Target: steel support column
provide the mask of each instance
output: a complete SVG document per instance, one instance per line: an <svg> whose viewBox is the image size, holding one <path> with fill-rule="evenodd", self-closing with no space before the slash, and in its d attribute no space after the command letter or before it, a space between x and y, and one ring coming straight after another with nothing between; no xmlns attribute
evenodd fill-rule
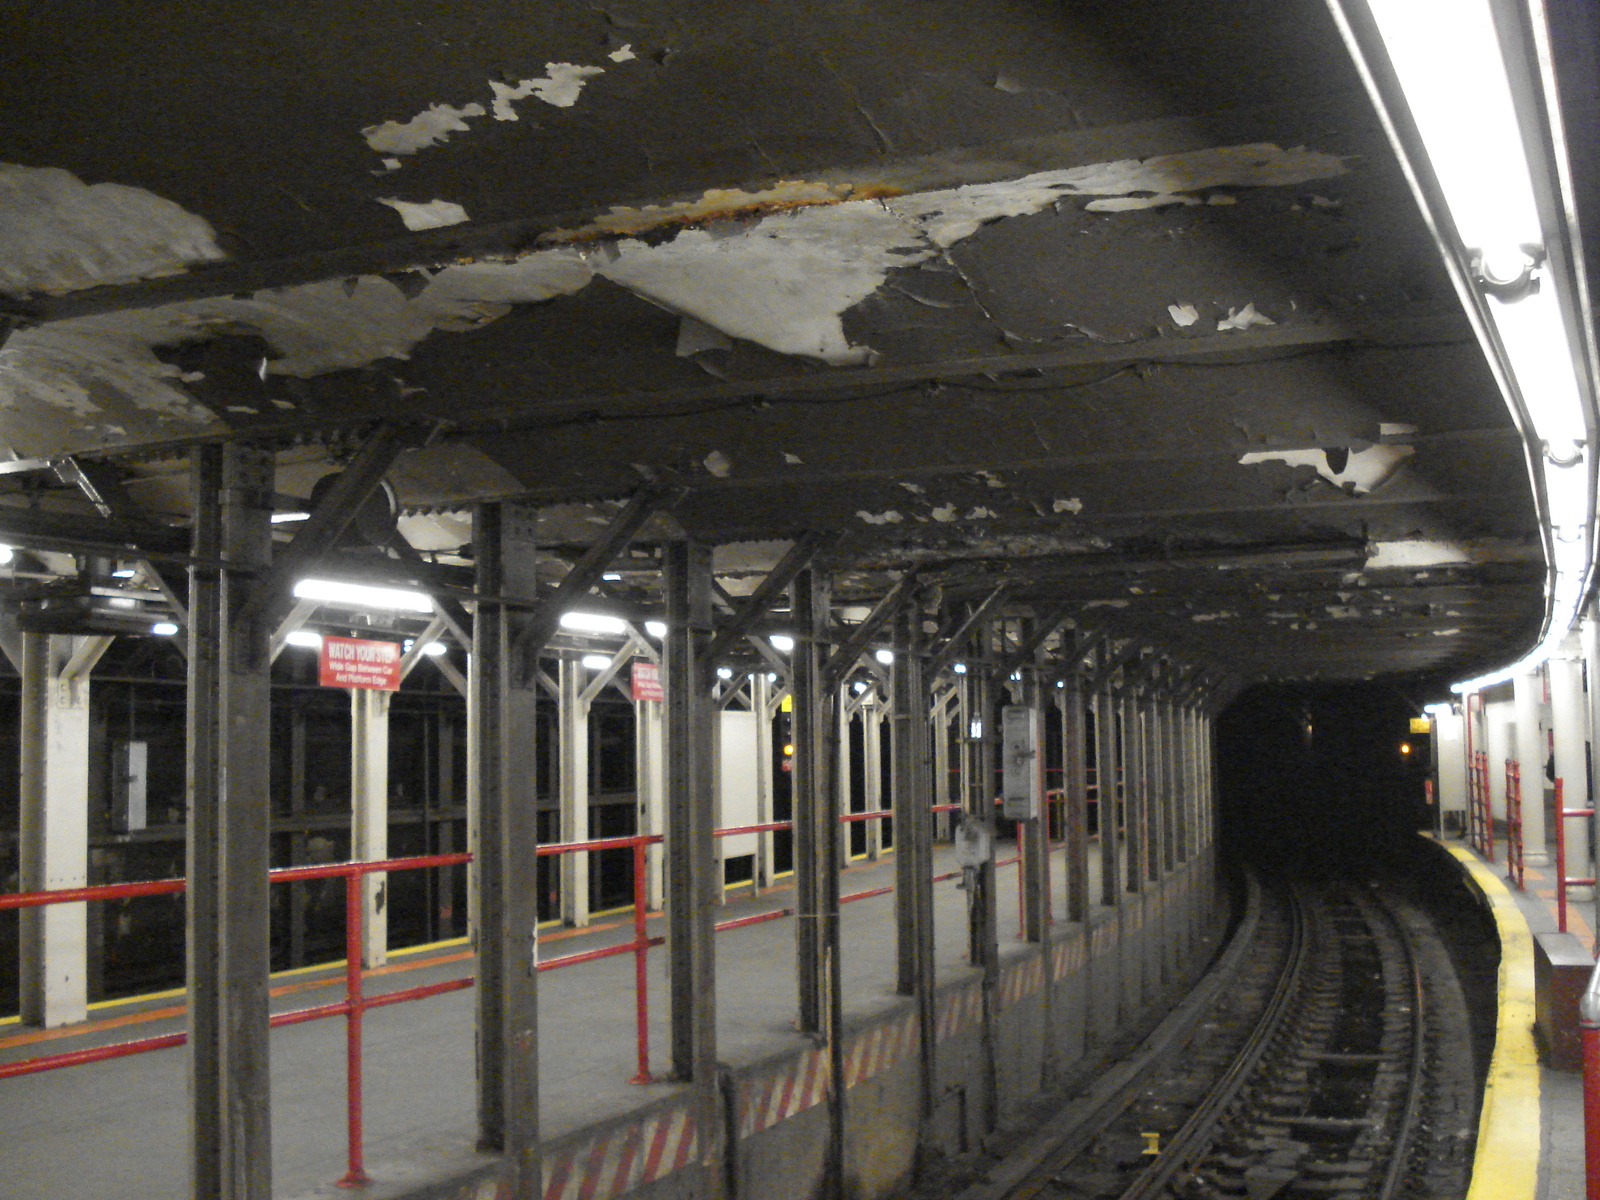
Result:
<svg viewBox="0 0 1600 1200"><path fill-rule="evenodd" d="M918 1016L919 1044L918 1165L926 1164L935 1153L933 1119L938 1096L935 937L933 909L932 850L930 704L921 652L923 637L920 605L912 602L897 615L896 657L892 667L892 713L891 740L895 854L898 991L914 997Z"/></svg>
<svg viewBox="0 0 1600 1200"><path fill-rule="evenodd" d="M837 833L839 796L833 784L833 703L836 690L823 676L824 646L819 639L827 630L829 601L825 579L810 568L799 573L791 592L797 643L793 655L792 737L795 748L792 776L799 999L799 1028L803 1033L824 1033L829 1024L828 978L832 956L827 937L828 892L837 897L838 838Z"/></svg>
<svg viewBox="0 0 1600 1200"><path fill-rule="evenodd" d="M195 558L227 565L220 570L195 567L190 579L188 760L188 1002L192 1193L199 1200L266 1200L272 1194L268 1038L270 792L269 788L270 636L261 589L269 568L275 461L269 451L232 445L203 447L194 452Z"/></svg>
<svg viewBox="0 0 1600 1200"><path fill-rule="evenodd" d="M1123 782L1125 839L1124 890L1136 893L1143 890L1144 880L1143 862L1146 842L1146 794L1145 790L1143 732L1138 701L1132 691L1125 691L1119 697L1117 705L1121 732L1121 765Z"/></svg>
<svg viewBox="0 0 1600 1200"><path fill-rule="evenodd" d="M1087 810L1087 770L1085 728L1085 703L1080 680L1075 672L1066 679L1067 686L1058 691L1061 719L1063 786L1065 790L1065 896L1067 920L1080 923L1087 920L1091 905L1089 890Z"/></svg>
<svg viewBox="0 0 1600 1200"><path fill-rule="evenodd" d="M1120 841L1118 835L1118 761L1116 703L1110 688L1103 685L1094 697L1095 720L1097 821L1101 872L1100 903L1110 907L1116 907L1121 901L1120 871Z"/></svg>
<svg viewBox="0 0 1600 1200"><path fill-rule="evenodd" d="M521 653L512 650L522 628L506 604L480 599L474 621L469 696L477 794L475 839L478 1030L477 1034L479 1146L504 1155L503 1188L517 1200L534 1200L540 1193L537 1013L536 730L538 640ZM476 591L485 596L536 594L536 512L522 505L482 504L475 509L473 536L476 564Z"/></svg>
<svg viewBox="0 0 1600 1200"><path fill-rule="evenodd" d="M1024 931L1027 942L1046 942L1049 922L1049 836L1048 805L1044 799L1046 783L1044 775L1045 750L1043 743L1043 693L1037 668L1023 667L1022 702L1030 711L1035 732L1033 769L1037 777L1037 788L1040 799L1039 815L1019 823L1024 842L1020 881L1023 892Z"/></svg>
<svg viewBox="0 0 1600 1200"><path fill-rule="evenodd" d="M670 981L671 1052L674 1078L693 1084L695 1124L702 1177L699 1194L712 1198L723 1194L722 1150L723 1128L717 1075L714 919L722 889L714 836L716 803L713 788L718 710L711 696L710 664L705 657L713 635L711 547L691 542L674 542L665 549L663 578L668 626L663 655L668 763L666 786L667 907Z"/></svg>

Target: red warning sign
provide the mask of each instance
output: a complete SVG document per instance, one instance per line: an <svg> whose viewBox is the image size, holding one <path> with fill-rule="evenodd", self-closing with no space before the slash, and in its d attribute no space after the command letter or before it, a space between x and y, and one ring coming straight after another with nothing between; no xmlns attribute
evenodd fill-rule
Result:
<svg viewBox="0 0 1600 1200"><path fill-rule="evenodd" d="M389 641L323 636L319 652L319 681L322 686L376 690L397 690L400 683L400 661L403 653L399 643Z"/></svg>
<svg viewBox="0 0 1600 1200"><path fill-rule="evenodd" d="M632 700L662 701L664 697L658 666L652 663L637 661L632 663L631 686Z"/></svg>

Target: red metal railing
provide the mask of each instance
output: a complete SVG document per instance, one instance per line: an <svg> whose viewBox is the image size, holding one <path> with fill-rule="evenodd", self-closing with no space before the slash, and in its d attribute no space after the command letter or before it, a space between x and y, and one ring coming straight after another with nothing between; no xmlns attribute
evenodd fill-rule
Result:
<svg viewBox="0 0 1600 1200"><path fill-rule="evenodd" d="M1595 886L1595 876L1567 876L1567 861L1566 824L1568 819L1593 819L1597 810L1593 807L1567 809L1564 805L1564 781L1559 778L1554 781L1555 795L1555 811L1557 815L1556 844L1557 905L1558 931L1567 933L1568 888L1579 886ZM1600 952L1600 929L1596 929L1595 951ZM1588 849L1586 837L1583 858L1587 861Z"/></svg>
<svg viewBox="0 0 1600 1200"><path fill-rule="evenodd" d="M407 858L273 869L268 874L272 884L339 877L345 879L345 995L342 1000L270 1015L269 1026L282 1027L340 1015L346 1019L347 1169L338 1186L355 1188L368 1182L363 1161L363 1102L362 1021L365 1011L475 986L475 977L469 976L372 995L365 993L362 951L366 923L361 884L364 875L467 864L473 855L463 852ZM636 1070L630 1082L650 1083L647 953L666 939L648 934L647 846L665 841L661 834L643 834L581 842L540 845L535 852L538 857L630 848L633 871L632 938L625 942L539 961L536 969L541 972L632 953L635 973ZM188 1041L185 1031L0 1064L0 1079L37 1073L179 1046ZM0 894L0 911L57 904L181 893L187 881L179 878L25 893ZM716 923L719 932L795 915L792 906ZM716 829L713 836L722 837L793 829L792 821ZM893 893L891 884L841 895L841 904ZM893 817L890 809L842 815L842 824ZM930 813L961 811L961 804L930 805ZM1017 864L1022 856L1019 836L1018 855L997 861L997 868ZM934 875L934 883L959 877L960 870ZM1046 804L1064 802L1063 793Z"/></svg>
<svg viewBox="0 0 1600 1200"><path fill-rule="evenodd" d="M1469 792L1468 843L1492 862L1494 855L1494 838L1489 788L1487 753L1481 750L1473 753L1469 762Z"/></svg>
<svg viewBox="0 0 1600 1200"><path fill-rule="evenodd" d="M1507 759L1505 764L1506 782L1507 879L1519 889L1524 888L1523 857L1522 802L1520 778L1520 766L1517 760Z"/></svg>

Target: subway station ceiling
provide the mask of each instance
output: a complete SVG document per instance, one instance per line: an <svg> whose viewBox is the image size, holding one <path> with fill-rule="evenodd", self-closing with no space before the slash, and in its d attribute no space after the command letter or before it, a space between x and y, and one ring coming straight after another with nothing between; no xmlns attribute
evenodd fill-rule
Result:
<svg viewBox="0 0 1600 1200"><path fill-rule="evenodd" d="M619 603L654 601L650 540L685 534L714 543L727 590L741 592L804 531L826 532L841 599L869 603L912 566L946 603L980 600L1004 581L1009 612L1056 612L1247 679L1409 672L1455 677L1513 658L1538 634L1545 578L1525 450L1322 0L844 4L740 2L168 4L26 4L0 70L0 287L0 443L0 541L72 549L114 539L111 522L180 530L188 520L183 451L198 440L239 437L277 446L279 506L292 509L381 422L399 422L411 444L389 473L411 545L444 565L470 562L470 504L517 497L543 504L554 573L643 485L672 494L608 589ZM121 500L97 507L70 465L86 465Z"/></svg>

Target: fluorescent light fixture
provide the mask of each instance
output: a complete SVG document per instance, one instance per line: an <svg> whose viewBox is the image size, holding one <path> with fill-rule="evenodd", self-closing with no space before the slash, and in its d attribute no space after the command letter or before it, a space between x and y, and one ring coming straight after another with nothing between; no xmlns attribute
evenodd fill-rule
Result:
<svg viewBox="0 0 1600 1200"><path fill-rule="evenodd" d="M1065 681L1057 681L1056 688L1061 689L1065 688Z"/></svg>
<svg viewBox="0 0 1600 1200"><path fill-rule="evenodd" d="M297 630L288 634L285 640L288 645L307 648L316 648L320 647L322 640L321 634L308 630Z"/></svg>
<svg viewBox="0 0 1600 1200"><path fill-rule="evenodd" d="M435 641L431 641L423 645L422 650L423 654L431 657L439 657L445 655L448 649L445 643Z"/></svg>
<svg viewBox="0 0 1600 1200"><path fill-rule="evenodd" d="M769 672L766 676L767 683L773 683L777 682L778 676L774 673Z"/></svg>
<svg viewBox="0 0 1600 1200"><path fill-rule="evenodd" d="M8 564L14 559L14 549L8 545L0 545L0 565Z"/></svg>
<svg viewBox="0 0 1600 1200"><path fill-rule="evenodd" d="M111 572L111 577L115 578L124 579L133 578L137 572L135 568L120 568Z"/></svg>
<svg viewBox="0 0 1600 1200"><path fill-rule="evenodd" d="M1549 241L1540 219L1528 147L1505 66L1506 55L1496 29L1491 0L1366 0L1454 227L1471 268L1504 363L1543 453L1535 455L1545 494L1552 551L1545 597L1547 621L1541 643L1516 664L1452 686L1455 692L1469 692L1535 670L1558 649L1575 622L1590 567L1595 503L1589 488L1587 401L1579 377L1580 354L1568 340L1560 278L1538 275Z"/></svg>
<svg viewBox="0 0 1600 1200"><path fill-rule="evenodd" d="M584 655L581 661L582 665L591 670L602 670L608 668L612 661L610 656L598 654Z"/></svg>
<svg viewBox="0 0 1600 1200"><path fill-rule="evenodd" d="M952 672L959 675L967 673L967 668L965 664L961 662L957 662L952 665Z"/></svg>
<svg viewBox="0 0 1600 1200"><path fill-rule="evenodd" d="M302 521L309 519L311 513L303 511L289 511L287 512L276 512L271 515L270 521L274 524Z"/></svg>
<svg viewBox="0 0 1600 1200"><path fill-rule="evenodd" d="M973 719L969 725L969 739L981 739L983 735L983 725L982 721L978 719Z"/></svg>
<svg viewBox="0 0 1600 1200"><path fill-rule="evenodd" d="M868 686L865 682L857 681L853 686L853 690L855 694L859 695L866 692Z"/></svg>
<svg viewBox="0 0 1600 1200"><path fill-rule="evenodd" d="M647 634L658 639L662 638L667 634L668 630L666 623L656 620L649 620L644 623L644 627Z"/></svg>
<svg viewBox="0 0 1600 1200"><path fill-rule="evenodd" d="M602 581L613 582L622 580L622 575L618 573L613 572L602 574Z"/></svg>
<svg viewBox="0 0 1600 1200"><path fill-rule="evenodd" d="M117 596L109 599L108 603L110 607L122 609L133 609L137 607L138 601L131 597Z"/></svg>
<svg viewBox="0 0 1600 1200"><path fill-rule="evenodd" d="M153 624L150 631L152 634L162 636L171 636L176 635L179 631L178 624L171 622L164 621Z"/></svg>
<svg viewBox="0 0 1600 1200"><path fill-rule="evenodd" d="M627 625L624 620L607 615L581 612L567 612L560 616L560 625L564 628L578 632L608 635L620 635L626 633Z"/></svg>
<svg viewBox="0 0 1600 1200"><path fill-rule="evenodd" d="M1449 716L1454 713L1454 705L1446 702L1430 704L1424 707L1424 712L1430 716L1435 718Z"/></svg>
<svg viewBox="0 0 1600 1200"><path fill-rule="evenodd" d="M433 613L433 601L428 594L411 590L375 587L321 579L303 579L294 586L293 595L298 598L316 600L346 608Z"/></svg>
<svg viewBox="0 0 1600 1200"><path fill-rule="evenodd" d="M718 678L724 680L731 680L733 676L733 671L727 667L719 667L716 672Z"/></svg>
<svg viewBox="0 0 1600 1200"><path fill-rule="evenodd" d="M1020 681L1022 677L1020 670L1011 672L1009 678L1013 681Z"/></svg>
<svg viewBox="0 0 1600 1200"><path fill-rule="evenodd" d="M789 635L779 634L769 636L769 642L774 649L784 653L792 652L795 646L795 639Z"/></svg>
<svg viewBox="0 0 1600 1200"><path fill-rule="evenodd" d="M874 657L877 662L883 665L891 665L895 660L895 655L892 649L879 649L874 652Z"/></svg>

